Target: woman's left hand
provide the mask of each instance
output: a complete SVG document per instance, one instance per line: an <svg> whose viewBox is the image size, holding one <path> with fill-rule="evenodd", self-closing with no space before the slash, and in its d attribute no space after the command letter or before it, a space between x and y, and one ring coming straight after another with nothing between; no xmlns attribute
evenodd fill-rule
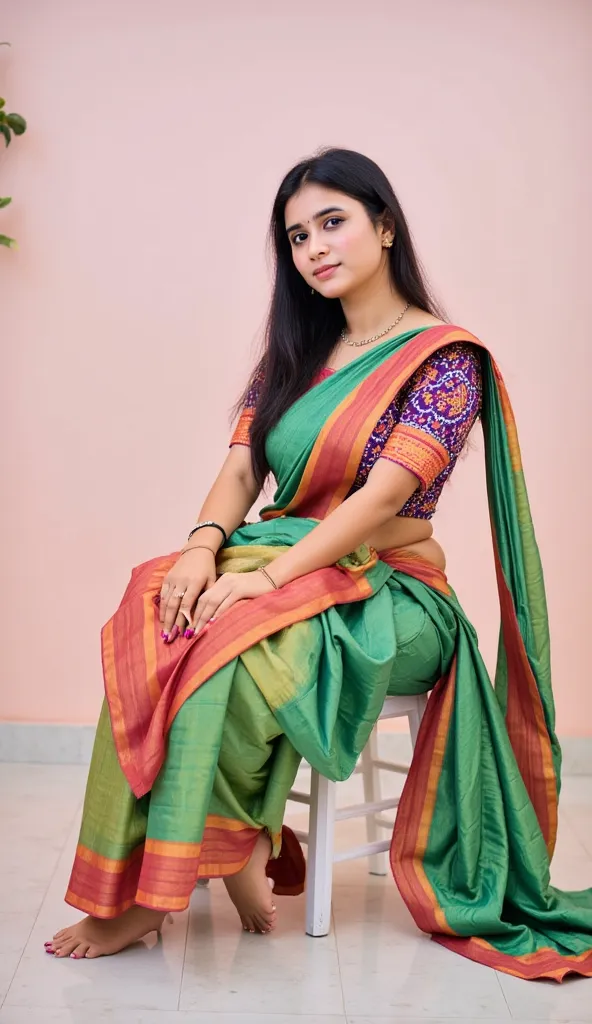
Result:
<svg viewBox="0 0 592 1024"><path fill-rule="evenodd" d="M217 618L240 600L258 597L270 592L274 589L264 575L258 570L241 573L228 572L223 574L212 587L205 591L197 601L193 617L192 627L197 636L208 622Z"/></svg>

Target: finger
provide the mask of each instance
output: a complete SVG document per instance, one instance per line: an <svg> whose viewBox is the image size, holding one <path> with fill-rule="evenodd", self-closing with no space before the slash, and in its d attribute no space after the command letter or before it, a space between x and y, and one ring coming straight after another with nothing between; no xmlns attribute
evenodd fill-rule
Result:
<svg viewBox="0 0 592 1024"><path fill-rule="evenodd" d="M235 604L236 604L239 599L238 595L231 593L218 607L215 613L214 617L216 620L220 618L223 613L225 612Z"/></svg>
<svg viewBox="0 0 592 1024"><path fill-rule="evenodd" d="M198 634L210 622L219 615L220 608L224 605L231 599L232 604L239 598L234 596L232 581L223 577L218 581L218 586L203 594L199 600L196 607L196 614L194 617L194 625L195 633Z"/></svg>
<svg viewBox="0 0 592 1024"><path fill-rule="evenodd" d="M199 634L208 622L215 614L217 608L222 600L224 599L225 595L221 595L217 597L215 592L212 590L208 592L207 596L203 595L197 603L193 623L193 627L196 635Z"/></svg>
<svg viewBox="0 0 592 1024"><path fill-rule="evenodd" d="M179 628L180 632L189 639L193 636L194 632L192 625L196 603L199 597L200 591L199 587L194 585L188 589L181 603L175 623Z"/></svg>
<svg viewBox="0 0 592 1024"><path fill-rule="evenodd" d="M163 632L169 634L174 626L182 600L186 591L185 585L177 582L171 592L167 604L163 628Z"/></svg>

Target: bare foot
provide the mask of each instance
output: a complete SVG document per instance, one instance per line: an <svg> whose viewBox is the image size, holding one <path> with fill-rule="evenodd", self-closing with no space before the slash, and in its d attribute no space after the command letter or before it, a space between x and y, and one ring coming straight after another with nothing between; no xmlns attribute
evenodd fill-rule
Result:
<svg viewBox="0 0 592 1024"><path fill-rule="evenodd" d="M90 917L86 917L75 925L64 929L55 934L52 941L46 944L46 951L58 957L89 958L115 954L143 937L153 930L159 931L167 914L134 905L117 918L106 920Z"/></svg>
<svg viewBox="0 0 592 1024"><path fill-rule="evenodd" d="M263 933L273 930L276 923L276 911L269 880L266 875L266 869L271 853L271 840L263 831L259 836L252 855L248 863L239 873L223 878L226 888L238 912L244 929L252 933L256 931Z"/></svg>

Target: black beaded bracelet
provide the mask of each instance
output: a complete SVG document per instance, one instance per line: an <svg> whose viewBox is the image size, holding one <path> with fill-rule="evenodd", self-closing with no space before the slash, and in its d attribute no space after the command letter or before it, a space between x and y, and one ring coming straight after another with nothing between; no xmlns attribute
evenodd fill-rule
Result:
<svg viewBox="0 0 592 1024"><path fill-rule="evenodd" d="M219 530L222 534L224 539L224 544L228 540L226 532L222 526L217 523L213 521L204 521L197 524L190 532L188 536L187 541L189 541L196 532L201 529L207 527L213 527Z"/></svg>

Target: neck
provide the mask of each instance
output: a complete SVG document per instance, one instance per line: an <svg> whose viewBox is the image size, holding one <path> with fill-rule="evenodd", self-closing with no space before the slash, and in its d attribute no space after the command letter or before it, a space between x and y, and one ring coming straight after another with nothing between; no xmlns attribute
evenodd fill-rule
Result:
<svg viewBox="0 0 592 1024"><path fill-rule="evenodd" d="M387 273L368 281L357 291L344 297L341 301L346 323L346 330L351 340L355 341L370 337L385 329L400 315L406 303L396 288L391 282Z"/></svg>

